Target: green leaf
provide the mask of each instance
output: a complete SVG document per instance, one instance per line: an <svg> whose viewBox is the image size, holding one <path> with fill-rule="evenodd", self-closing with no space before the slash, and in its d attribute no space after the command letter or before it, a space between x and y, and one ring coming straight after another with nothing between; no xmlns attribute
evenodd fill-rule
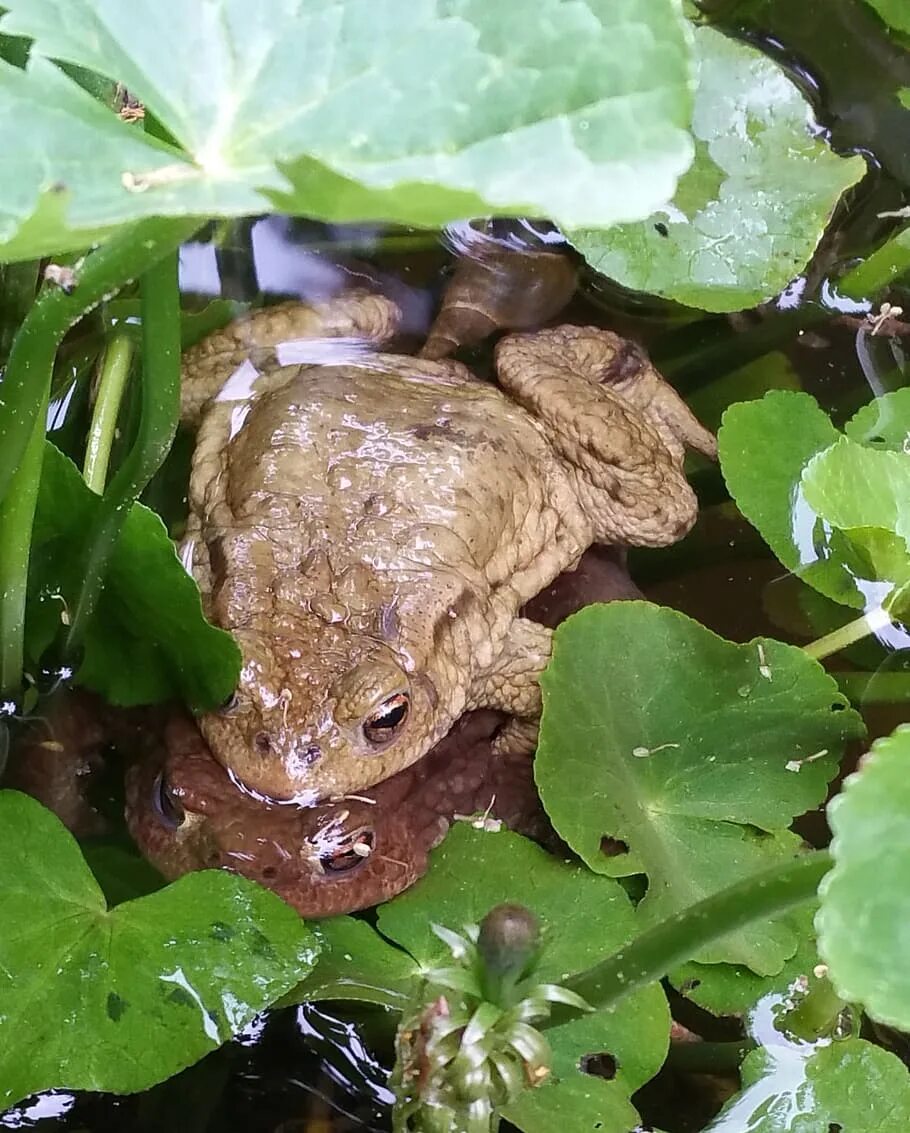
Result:
<svg viewBox="0 0 910 1133"><path fill-rule="evenodd" d="M860 409L845 426L844 432L851 440L875 448L883 448L898 452L906 452L910 441L910 387L904 387L875 399Z"/></svg>
<svg viewBox="0 0 910 1133"><path fill-rule="evenodd" d="M893 28L910 34L910 10L905 0L866 0L879 14L884 21Z"/></svg>
<svg viewBox="0 0 910 1133"><path fill-rule="evenodd" d="M744 965L686 963L671 974L670 979L674 987L699 1006L715 1015L743 1015L767 995L784 993L797 978L809 975L818 963L818 952L813 930L814 908L802 908L789 915L785 921L798 941L797 950L776 975L765 977L759 976Z"/></svg>
<svg viewBox="0 0 910 1133"><path fill-rule="evenodd" d="M0 254L21 259L79 246L116 225L150 215L249 215L275 208L336 220L385 219L432 225L469 215L535 213L568 224L607 224L644 217L671 197L693 154L687 125L691 103L686 27L678 0L540 0L530 21L518 0L334 0L211 0L204 4L141 0L127 9L116 0L67 0L65 20L57 0L8 0L2 31L36 37L28 70L0 67L0 113L7 124L6 151L18 155L0 200ZM78 64L122 82L148 107L181 147L173 150L118 121L39 55Z"/></svg>
<svg viewBox="0 0 910 1133"><path fill-rule="evenodd" d="M109 575L86 636L84 657L76 679L117 705L133 705L180 697L195 711L210 709L222 703L236 685L240 664L239 649L229 634L210 625L203 616L198 588L182 565L159 517L138 503L132 507L112 559ZM88 489L74 465L49 442L46 447L33 539L33 560L30 584L32 610L42 609L35 623L43 638L47 633L48 595L62 595L56 603L58 619L79 590L82 542L100 499Z"/></svg>
<svg viewBox="0 0 910 1133"><path fill-rule="evenodd" d="M125 1093L144 1089L176 1073L228 1039L301 979L318 955L315 938L295 912L269 892L227 871L194 872L156 893L109 910L71 835L51 813L23 794L0 792L0 1101L10 1103L37 1090L54 1086Z"/></svg>
<svg viewBox="0 0 910 1133"><path fill-rule="evenodd" d="M842 436L834 445L813 459L803 473L802 482L806 501L821 517L842 530L852 528L877 528L894 533L905 541L910 540L910 456L902 451L874 450Z"/></svg>
<svg viewBox="0 0 910 1133"><path fill-rule="evenodd" d="M697 146L694 164L681 180L671 206L658 208L644 222L600 230L574 230L569 237L595 269L626 286L710 311L730 311L752 306L776 294L799 273L811 256L843 191L863 177L866 167L861 157L839 158L818 138L810 108L783 70L763 54L706 26L694 31L698 76L692 127Z"/></svg>
<svg viewBox="0 0 910 1133"><path fill-rule="evenodd" d="M907 962L910 895L907 880L910 864L910 776L906 773L910 756L910 727L902 725L890 736L875 742L860 771L847 778L843 792L830 803L827 814L834 834L831 849L836 864L821 886L822 904L816 921L820 951L838 993L846 1000L861 1003L874 1018L904 1029L910 1028L910 967Z"/></svg>
<svg viewBox="0 0 910 1133"><path fill-rule="evenodd" d="M856 1037L821 1045L785 1043L775 1034L774 1043L749 1053L742 1066L742 1090L707 1128L705 1133L896 1133L910 1124L910 1076L898 1056Z"/></svg>
<svg viewBox="0 0 910 1133"><path fill-rule="evenodd" d="M319 961L310 976L284 1000L286 1004L323 999L375 1002L388 1005L391 1000L399 999L401 1007L406 1007L419 971L412 957L386 940L365 921L341 915L314 924L314 931L320 945Z"/></svg>
<svg viewBox="0 0 910 1133"><path fill-rule="evenodd" d="M802 495L801 474L814 456L833 445L841 436L817 402L809 394L774 390L758 401L733 404L724 414L718 437L719 458L727 486L740 511L756 527L782 564L822 593L843 604L861 607L865 600L841 562L833 558L814 515Z"/></svg>
<svg viewBox="0 0 910 1133"><path fill-rule="evenodd" d="M379 910L378 928L384 935L404 946L424 969L447 959L448 951L431 930L434 923L459 931L465 924L478 923L495 904L520 901L541 919L544 944L538 972L541 980L557 982L592 965L630 939L636 926L630 902L618 883L593 875L582 867L557 860L532 843L506 831L495 833L475 830L467 824L456 824L440 847L433 851L430 871L416 886ZM528 1133L553 1130L555 1115L572 1128L592 1127L600 1120L603 1133L625 1133L639 1121L628 1097L657 1072L666 1054L669 1025L667 1003L657 983L632 995L621 1013L602 1012L546 1031L554 1053L553 1075L546 1085L526 1093L505 1111L509 1120ZM610 1081L581 1073L578 1062L586 1053L608 1053L617 1060L617 1076Z"/></svg>
<svg viewBox="0 0 910 1133"><path fill-rule="evenodd" d="M639 601L588 607L565 622L556 632L552 661L542 678L544 709L535 770L543 802L558 832L594 870L616 876L642 872L648 875L648 891L638 910L649 925L795 852L799 841L785 831L793 818L821 802L846 739L862 734L862 722L821 667L799 649L765 638L740 645L729 643L680 613ZM739 931L696 959L744 964L760 975L776 974L796 949L797 939L784 921Z"/></svg>
<svg viewBox="0 0 910 1133"><path fill-rule="evenodd" d="M842 436L835 445L813 458L802 475L802 492L807 503L820 518L837 530L829 541L837 560L842 563L871 606L902 607L906 602L910 570L910 453L889 449L872 449Z"/></svg>

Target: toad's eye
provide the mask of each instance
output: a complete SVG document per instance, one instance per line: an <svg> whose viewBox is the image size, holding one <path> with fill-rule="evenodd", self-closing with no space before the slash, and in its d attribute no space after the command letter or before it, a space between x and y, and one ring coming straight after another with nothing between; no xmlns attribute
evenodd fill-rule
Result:
<svg viewBox="0 0 910 1133"><path fill-rule="evenodd" d="M367 740L374 745L385 745L399 735L408 717L410 702L407 693L397 693L384 701L364 722L363 731Z"/></svg>
<svg viewBox="0 0 910 1133"><path fill-rule="evenodd" d="M360 866L372 853L375 843L375 834L370 828L362 828L352 834L330 852L320 855L319 861L325 872L335 874L348 872Z"/></svg>
<svg viewBox="0 0 910 1133"><path fill-rule="evenodd" d="M171 830L176 831L183 823L185 819L185 811L170 789L163 773L158 775L153 785L152 792L153 806L161 822Z"/></svg>

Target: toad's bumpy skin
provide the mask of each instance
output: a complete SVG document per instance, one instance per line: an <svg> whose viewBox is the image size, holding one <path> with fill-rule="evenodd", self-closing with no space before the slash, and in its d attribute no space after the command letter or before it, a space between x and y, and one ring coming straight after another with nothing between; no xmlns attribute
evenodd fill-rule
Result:
<svg viewBox="0 0 910 1133"><path fill-rule="evenodd" d="M190 416L204 404L191 481L186 561L200 584L207 615L238 638L244 661L238 694L223 712L204 715L199 724L215 755L248 787L273 798L310 802L368 788L422 758L468 708L499 708L519 718L503 733L498 749L530 749L540 705L537 677L550 656L550 631L517 615L522 605L575 563L592 542L658 546L680 539L696 518L696 500L682 473L684 443L713 454L713 440L636 348L604 330L572 327L508 336L497 347L497 366L505 391L475 379L462 364L355 351L356 342L380 343L394 332L396 309L378 296L350 295L316 309L279 308L197 346L187 364L185 400ZM298 336L341 341L341 354L332 354L332 342L304 345L304 356L321 362L278 366L276 342Z"/></svg>

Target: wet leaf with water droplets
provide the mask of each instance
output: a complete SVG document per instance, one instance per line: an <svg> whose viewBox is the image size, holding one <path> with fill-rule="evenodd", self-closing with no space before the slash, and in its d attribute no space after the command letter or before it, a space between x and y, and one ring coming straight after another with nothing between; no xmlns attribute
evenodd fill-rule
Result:
<svg viewBox="0 0 910 1133"><path fill-rule="evenodd" d="M798 851L799 840L786 829L796 816L820 804L846 740L863 734L862 722L821 667L801 650L766 638L734 645L678 612L640 601L589 607L569 619L556 631L553 658L542 679L544 710L535 770L544 804L559 833L594 870L614 876L646 873L649 891L638 908L643 924L650 924ZM738 962L765 976L777 973L796 949L797 938L787 919L739 930L697 957L701 962ZM636 758L636 747L651 751L649 758Z"/></svg>
<svg viewBox="0 0 910 1133"><path fill-rule="evenodd" d="M126 1093L148 1088L194 1062L236 1033L304 976L317 959L318 944L310 928L275 895L232 873L217 870L190 874L156 893L109 909L73 838L50 812L24 794L0 791L0 1102L8 1104L35 1091L55 1086Z"/></svg>
<svg viewBox="0 0 910 1133"><path fill-rule="evenodd" d="M434 922L456 931L480 922L495 905L517 902L531 910L541 921L543 947L536 975L543 982L561 983L568 975L585 970L630 939L636 927L630 901L616 881L594 875L581 866L560 861L527 840L509 832L486 832L457 823L440 847L432 852L429 873L410 890L379 909L378 927L385 936L403 946L424 968L446 962L450 953L430 928ZM539 1088L527 1091L504 1111L508 1120L526 1133L552 1133L553 1128L598 1128L604 1133L625 1133L639 1122L629 1096L657 1072L666 1055L669 1023L666 999L656 983L631 995L620 1012L595 1012L545 1032L553 1052L553 1075ZM587 1053L609 1051L619 1068L610 1081L580 1072L579 1061Z"/></svg>
<svg viewBox="0 0 910 1133"><path fill-rule="evenodd" d="M695 31L698 78L692 128L696 141L696 160L680 182L674 201L640 223L569 232L571 240L595 269L633 289L660 295L705 310L733 312L772 297L804 269L841 194L864 175L866 167L861 157L840 158L819 138L810 108L783 70L757 50L706 26Z"/></svg>
<svg viewBox="0 0 910 1133"><path fill-rule="evenodd" d="M121 224L150 216L239 216L276 209L337 221L390 220L432 226L469 215L535 213L568 224L607 224L644 217L671 197L693 154L687 126L691 102L689 50L679 0L538 0L531 20L517 0L272 0L210 0L200 5L178 0L67 0L65 20L57 0L8 0L1 30L36 38L26 72L0 62L0 114L7 126L4 146L18 157L0 199L0 256L23 259L85 245ZM121 82L154 113L178 144L169 147L123 123L46 60L72 62Z"/></svg>

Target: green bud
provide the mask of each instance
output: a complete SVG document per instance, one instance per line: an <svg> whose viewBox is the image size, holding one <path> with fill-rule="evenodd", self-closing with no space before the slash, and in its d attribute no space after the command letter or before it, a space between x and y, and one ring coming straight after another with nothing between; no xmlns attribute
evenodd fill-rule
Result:
<svg viewBox="0 0 910 1133"><path fill-rule="evenodd" d="M540 945L540 924L538 919L529 909L517 904L502 904L491 910L481 922L477 946L483 965L487 998L495 1002L508 1001L511 990L517 982L530 972L536 962Z"/></svg>

